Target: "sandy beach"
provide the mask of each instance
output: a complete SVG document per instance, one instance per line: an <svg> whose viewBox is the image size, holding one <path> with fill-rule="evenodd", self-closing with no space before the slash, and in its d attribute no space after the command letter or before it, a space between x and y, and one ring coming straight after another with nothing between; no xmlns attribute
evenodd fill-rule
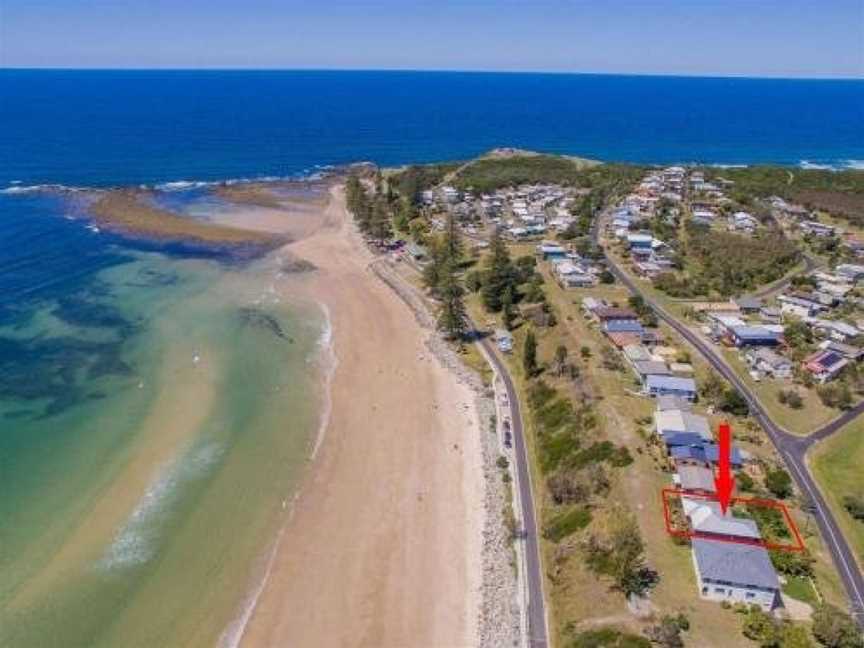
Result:
<svg viewBox="0 0 864 648"><path fill-rule="evenodd" d="M293 299L299 283L306 295L327 307L331 321L337 366L331 382L331 410L319 451L298 496L291 519L281 536L259 597L250 603L251 616L239 638L243 647L306 646L473 646L478 644L484 505L483 450L474 390L441 364L426 345L432 332L421 327L406 304L368 269L372 258L350 224L340 188L333 188L319 232L286 247L279 253L311 262L319 269L290 284Z"/></svg>

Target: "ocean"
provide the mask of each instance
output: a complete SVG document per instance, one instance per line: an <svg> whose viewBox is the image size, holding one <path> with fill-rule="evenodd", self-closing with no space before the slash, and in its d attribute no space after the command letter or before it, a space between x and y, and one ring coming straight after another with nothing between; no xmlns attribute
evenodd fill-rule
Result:
<svg viewBox="0 0 864 648"><path fill-rule="evenodd" d="M385 165L467 158L503 145L616 161L739 164L771 163L855 169L864 162L864 82L399 72L0 71L0 646L32 647L215 645L244 607L311 453L323 406L320 357L328 326L324 312L278 297L273 285L284 280L274 259L238 259L223 251L128 239L101 231L87 220L87 194L30 190L43 184L79 188L145 185L156 188L158 203L200 219L218 211L220 222L230 222L231 210L207 192L207 182L304 176L331 165L367 159Z"/></svg>

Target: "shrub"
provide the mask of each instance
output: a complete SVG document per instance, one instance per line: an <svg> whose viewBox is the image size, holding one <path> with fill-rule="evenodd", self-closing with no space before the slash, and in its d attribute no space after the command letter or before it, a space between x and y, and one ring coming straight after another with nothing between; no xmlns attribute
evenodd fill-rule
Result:
<svg viewBox="0 0 864 648"><path fill-rule="evenodd" d="M769 491L777 497L783 499L791 495L793 491L791 478L788 472L781 468L768 471L765 480L765 484Z"/></svg>
<svg viewBox="0 0 864 648"><path fill-rule="evenodd" d="M573 508L552 518L546 526L544 532L544 536L551 541L556 543L579 530L584 529L591 521L591 514L590 510L584 507L573 507Z"/></svg>
<svg viewBox="0 0 864 648"><path fill-rule="evenodd" d="M603 628L582 632L575 636L572 641L566 644L567 648L651 648L651 643L648 639L636 635L628 634L612 628Z"/></svg>
<svg viewBox="0 0 864 648"><path fill-rule="evenodd" d="M814 612L812 630L813 634L821 644L830 648L864 648L864 640L853 619L847 614L835 607L828 605L822 605Z"/></svg>
<svg viewBox="0 0 864 648"><path fill-rule="evenodd" d="M843 506L852 517L860 521L864 521L864 497L852 495L848 495L843 498Z"/></svg>

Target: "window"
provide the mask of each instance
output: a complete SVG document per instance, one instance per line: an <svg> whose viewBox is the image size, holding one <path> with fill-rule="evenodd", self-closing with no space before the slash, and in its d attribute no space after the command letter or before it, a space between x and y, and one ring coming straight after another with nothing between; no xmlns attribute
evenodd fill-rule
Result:
<svg viewBox="0 0 864 648"><path fill-rule="evenodd" d="M747 592L746 594L746 598L748 599L752 599L756 597L755 593L751 592Z"/></svg>
<svg viewBox="0 0 864 648"><path fill-rule="evenodd" d="M717 587L715 587L714 592L717 594L723 594L727 591L723 588Z"/></svg>

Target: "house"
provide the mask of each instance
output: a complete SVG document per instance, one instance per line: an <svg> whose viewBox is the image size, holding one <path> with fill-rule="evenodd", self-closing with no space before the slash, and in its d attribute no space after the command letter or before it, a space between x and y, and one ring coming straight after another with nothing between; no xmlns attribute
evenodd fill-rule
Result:
<svg viewBox="0 0 864 648"><path fill-rule="evenodd" d="M673 395L663 395L656 398L656 407L657 411L678 410L690 412L691 404L689 401Z"/></svg>
<svg viewBox="0 0 864 648"><path fill-rule="evenodd" d="M693 531L696 536L729 541L739 541L750 542L755 544L760 542L761 536L755 521L751 519L735 517L730 513L722 514L714 502L708 502L699 504L690 510L688 514ZM711 475L713 482L713 471Z"/></svg>
<svg viewBox="0 0 864 648"><path fill-rule="evenodd" d="M759 346L776 346L780 340L780 335L764 327L758 326L748 326L733 326L729 332L731 341L736 347Z"/></svg>
<svg viewBox="0 0 864 648"><path fill-rule="evenodd" d="M828 320L813 318L806 318L804 322L808 323L815 332L825 335L834 341L844 343L859 336L862 332L856 327L838 320Z"/></svg>
<svg viewBox="0 0 864 648"><path fill-rule="evenodd" d="M637 362L651 361L652 357L648 350L644 346L636 344L631 344L622 348L622 352L626 360L632 365Z"/></svg>
<svg viewBox="0 0 864 648"><path fill-rule="evenodd" d="M652 245L654 240L651 234L633 233L627 235L627 243L631 251L637 252L641 250L650 253L652 249Z"/></svg>
<svg viewBox="0 0 864 648"><path fill-rule="evenodd" d="M849 362L845 357L831 350L820 350L809 356L803 361L802 365L803 369L811 374L818 383L823 384L835 378Z"/></svg>
<svg viewBox="0 0 864 648"><path fill-rule="evenodd" d="M768 553L764 547L739 543L721 541L704 538L693 538L692 543L694 567L697 579L697 585L701 598L716 601L740 602L748 605L755 604L768 613L781 605L780 583Z"/></svg>
<svg viewBox="0 0 864 648"><path fill-rule="evenodd" d="M864 266L856 264L840 264L835 269L835 273L840 276L848 279L853 282L857 282L864 278Z"/></svg>
<svg viewBox="0 0 864 648"><path fill-rule="evenodd" d="M586 272L579 266L568 260L562 260L554 263L553 270L556 280L563 288L584 287L594 286L597 282L595 276Z"/></svg>
<svg viewBox="0 0 864 648"><path fill-rule="evenodd" d="M773 324L780 323L782 318L781 310L774 307L762 307L759 311L759 316L762 321L766 323L771 323Z"/></svg>
<svg viewBox="0 0 864 648"><path fill-rule="evenodd" d="M660 376L668 376L672 373L664 361L648 360L646 361L637 361L632 364L634 371L641 382L644 384L648 377L653 375Z"/></svg>
<svg viewBox="0 0 864 648"><path fill-rule="evenodd" d="M819 349L828 350L836 353L850 361L857 361L864 358L864 349L859 347L830 340L825 340L819 344Z"/></svg>
<svg viewBox="0 0 864 648"><path fill-rule="evenodd" d="M682 409L671 409L669 410L657 410L654 414L655 429L658 435L665 439L670 435L677 433L692 433L697 435L699 443L706 442L711 444L714 440L708 420L704 417Z"/></svg>
<svg viewBox="0 0 864 648"><path fill-rule="evenodd" d="M645 392L652 397L667 395L677 396L693 402L697 396L697 390L695 381L691 378L687 378L671 376L656 376L652 375L647 377L645 384Z"/></svg>
<svg viewBox="0 0 864 648"><path fill-rule="evenodd" d="M811 317L826 309L823 305L814 301L796 296L788 295L781 295L777 298L780 303L780 310L783 315L793 315L800 318Z"/></svg>
<svg viewBox="0 0 864 648"><path fill-rule="evenodd" d="M714 473L712 469L701 465L695 465L686 463L677 466L678 479L681 490L690 493L708 495L713 495L716 491L714 480Z"/></svg>
<svg viewBox="0 0 864 648"><path fill-rule="evenodd" d="M688 363L672 362L669 366L670 371L674 374L679 375L684 375L686 376L694 374L694 369L692 364Z"/></svg>
<svg viewBox="0 0 864 648"><path fill-rule="evenodd" d="M790 360L767 348L761 347L749 349L746 353L745 357L750 366L759 371L767 375L780 379L789 379L792 375L793 364Z"/></svg>
<svg viewBox="0 0 864 648"><path fill-rule="evenodd" d="M760 299L752 297L743 296L732 300L738 307L742 313L757 313L762 307L762 302Z"/></svg>
<svg viewBox="0 0 864 648"><path fill-rule="evenodd" d="M544 260L553 260L566 258L566 249L562 246L556 243L548 241L544 241L536 247L536 253Z"/></svg>
<svg viewBox="0 0 864 648"><path fill-rule="evenodd" d="M612 319L604 322L602 326L604 331L608 334L617 333L629 333L640 334L644 331L642 326L637 320L621 319Z"/></svg>
<svg viewBox="0 0 864 648"><path fill-rule="evenodd" d="M668 447L669 456L673 461L676 467L680 467L684 465L696 465L708 467L712 466L707 458L704 446L700 444L695 445L677 445Z"/></svg>
<svg viewBox="0 0 864 648"><path fill-rule="evenodd" d="M817 221L805 220L800 223L799 227L806 233L820 238L833 236L838 232L837 228Z"/></svg>

